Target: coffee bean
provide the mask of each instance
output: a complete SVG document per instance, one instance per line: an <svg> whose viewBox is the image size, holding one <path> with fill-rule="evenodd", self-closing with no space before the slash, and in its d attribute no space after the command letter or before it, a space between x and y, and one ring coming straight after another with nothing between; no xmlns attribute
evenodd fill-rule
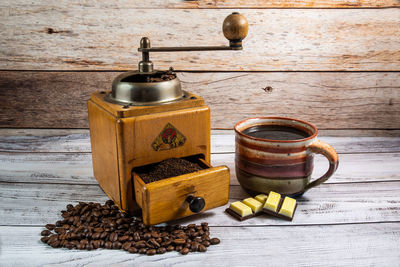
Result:
<svg viewBox="0 0 400 267"><path fill-rule="evenodd" d="M100 215L102 214L98 211L94 211L93 214L93 216L98 217L102 216Z"/></svg>
<svg viewBox="0 0 400 267"><path fill-rule="evenodd" d="M114 242L118 240L118 234L114 232L110 234L109 239L111 242Z"/></svg>
<svg viewBox="0 0 400 267"><path fill-rule="evenodd" d="M137 253L138 251L138 249L134 247L130 247L128 250L129 253Z"/></svg>
<svg viewBox="0 0 400 267"><path fill-rule="evenodd" d="M199 249L199 245L201 245L197 242L192 242L191 246L190 247L192 251L197 251Z"/></svg>
<svg viewBox="0 0 400 267"><path fill-rule="evenodd" d="M182 246L180 245L179 245L175 247L175 251L179 252L180 251L182 250Z"/></svg>
<svg viewBox="0 0 400 267"><path fill-rule="evenodd" d="M55 241L50 243L50 245L51 247L56 248L60 247L60 241L56 240Z"/></svg>
<svg viewBox="0 0 400 267"><path fill-rule="evenodd" d="M208 241L203 241L202 244L207 247L208 247L212 244Z"/></svg>
<svg viewBox="0 0 400 267"><path fill-rule="evenodd" d="M152 239L149 239L148 243L149 243L155 248L159 248L160 246L160 245L154 238L150 238Z"/></svg>
<svg viewBox="0 0 400 267"><path fill-rule="evenodd" d="M120 225L123 224L124 224L124 219L122 218L120 218L116 220L116 224Z"/></svg>
<svg viewBox="0 0 400 267"><path fill-rule="evenodd" d="M69 213L66 211L61 211L63 219L64 218L69 218Z"/></svg>
<svg viewBox="0 0 400 267"><path fill-rule="evenodd" d="M104 229L99 227L92 229L95 231L93 232L101 233L105 230Z"/></svg>
<svg viewBox="0 0 400 267"><path fill-rule="evenodd" d="M120 242L124 242L128 240L129 238L129 236L127 235L125 235L123 236L118 239Z"/></svg>
<svg viewBox="0 0 400 267"><path fill-rule="evenodd" d="M53 230L57 227L53 224L46 224L45 227L46 228L49 230Z"/></svg>
<svg viewBox="0 0 400 267"><path fill-rule="evenodd" d="M151 238L151 234L149 233L145 233L143 236L144 239L147 240Z"/></svg>
<svg viewBox="0 0 400 267"><path fill-rule="evenodd" d="M146 254L150 256L154 255L158 252L154 249L150 249L148 250L147 250Z"/></svg>
<svg viewBox="0 0 400 267"><path fill-rule="evenodd" d="M74 205L69 204L66 206L67 210L68 211L70 211L68 212L72 211L74 207L72 206Z"/></svg>
<svg viewBox="0 0 400 267"><path fill-rule="evenodd" d="M66 234L62 234L58 236L58 239L61 240L65 240L66 238Z"/></svg>
<svg viewBox="0 0 400 267"><path fill-rule="evenodd" d="M101 232L100 239L106 239L108 237L108 233L107 232L103 232L102 234Z"/></svg>
<svg viewBox="0 0 400 267"><path fill-rule="evenodd" d="M200 243L198 250L200 252L206 252L207 251L207 247L201 244Z"/></svg>
<svg viewBox="0 0 400 267"><path fill-rule="evenodd" d="M42 236L49 236L51 233L51 231L47 230L43 230L41 233Z"/></svg>
<svg viewBox="0 0 400 267"><path fill-rule="evenodd" d="M54 242L54 241L58 240L58 235L54 234L50 235L49 238L48 243Z"/></svg>
<svg viewBox="0 0 400 267"><path fill-rule="evenodd" d="M155 238L159 238L160 237L159 233L155 232L157 231L152 231L151 234L152 237Z"/></svg>
<svg viewBox="0 0 400 267"><path fill-rule="evenodd" d="M210 243L213 245L219 244L220 242L221 241L217 238L212 238L211 240L210 238Z"/></svg>
<svg viewBox="0 0 400 267"><path fill-rule="evenodd" d="M186 240L184 239L177 239L173 240L174 243L178 245L181 245L186 243Z"/></svg>
<svg viewBox="0 0 400 267"><path fill-rule="evenodd" d="M140 240L141 239L139 234L140 233L136 232L134 234L134 241L136 242Z"/></svg>
<svg viewBox="0 0 400 267"><path fill-rule="evenodd" d="M72 244L70 243L64 246L66 247L66 248L70 250L75 248L76 247Z"/></svg>
<svg viewBox="0 0 400 267"><path fill-rule="evenodd" d="M99 248L101 243L100 244L100 240L94 240L93 242L93 246L95 249Z"/></svg>
<svg viewBox="0 0 400 267"><path fill-rule="evenodd" d="M163 254L167 252L167 249L165 247L161 247L157 249L157 254Z"/></svg>
<svg viewBox="0 0 400 267"><path fill-rule="evenodd" d="M139 251L140 254L146 254L147 250L146 248L140 248Z"/></svg>
<svg viewBox="0 0 400 267"><path fill-rule="evenodd" d="M43 243L47 243L49 239L49 237L47 236L43 236L41 239L41 240Z"/></svg>
<svg viewBox="0 0 400 267"><path fill-rule="evenodd" d="M189 253L189 249L187 248L182 248L184 249L180 250L180 253L183 255L185 255Z"/></svg>
<svg viewBox="0 0 400 267"><path fill-rule="evenodd" d="M175 247L172 245L168 245L166 249L168 252L173 251L174 251Z"/></svg>
<svg viewBox="0 0 400 267"><path fill-rule="evenodd" d="M204 240L209 241L210 240L209 236L204 234L205 235L202 235L201 239Z"/></svg>
<svg viewBox="0 0 400 267"><path fill-rule="evenodd" d="M58 234L62 234L66 232L66 229L59 227L57 228L55 228L54 231Z"/></svg>
<svg viewBox="0 0 400 267"><path fill-rule="evenodd" d="M93 239L100 239L101 233L97 233L99 232L95 233L90 237Z"/></svg>
<svg viewBox="0 0 400 267"><path fill-rule="evenodd" d="M106 241L104 247L108 249L111 249L112 247L112 242L108 241Z"/></svg>
<svg viewBox="0 0 400 267"><path fill-rule="evenodd" d="M114 242L113 241L112 248L113 249L120 249L122 247L122 243L118 241Z"/></svg>
<svg viewBox="0 0 400 267"><path fill-rule="evenodd" d="M123 242L122 249L124 250L128 250L131 246L131 242L125 242L124 244Z"/></svg>

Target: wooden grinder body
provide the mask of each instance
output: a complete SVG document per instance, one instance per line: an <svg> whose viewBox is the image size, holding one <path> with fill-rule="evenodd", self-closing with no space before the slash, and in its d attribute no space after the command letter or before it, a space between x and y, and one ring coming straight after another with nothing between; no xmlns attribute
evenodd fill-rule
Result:
<svg viewBox="0 0 400 267"><path fill-rule="evenodd" d="M229 192L229 169L224 166L216 170L209 165L210 159L210 111L201 97L189 93L184 100L156 106L124 106L110 103L104 100L105 92L98 92L91 95L88 106L94 176L104 191L122 211L134 214L142 207L143 221L147 224L154 224L182 217L193 214L184 202L187 195L194 194L206 196L206 210L227 203ZM145 185L138 175L132 175L133 168L159 162L165 159L174 157L178 158L197 155L208 165L209 169L200 171L202 175L184 175ZM167 128L172 128L177 136L172 143L162 141L163 134ZM138 203L135 199L139 199Z"/></svg>

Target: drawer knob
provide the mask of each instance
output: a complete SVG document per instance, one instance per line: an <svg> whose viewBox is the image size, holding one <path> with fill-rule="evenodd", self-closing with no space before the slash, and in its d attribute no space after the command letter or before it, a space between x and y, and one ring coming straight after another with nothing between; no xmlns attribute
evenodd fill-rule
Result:
<svg viewBox="0 0 400 267"><path fill-rule="evenodd" d="M186 199L186 200L189 204L189 207L192 212L197 213L204 209L205 204L205 200L201 197L196 197L192 195L189 195Z"/></svg>

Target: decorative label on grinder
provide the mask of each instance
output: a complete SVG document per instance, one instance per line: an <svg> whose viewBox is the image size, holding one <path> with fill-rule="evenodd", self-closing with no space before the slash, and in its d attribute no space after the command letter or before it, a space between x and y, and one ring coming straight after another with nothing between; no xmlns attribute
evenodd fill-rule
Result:
<svg viewBox="0 0 400 267"><path fill-rule="evenodd" d="M186 140L186 137L177 130L172 124L168 123L167 124L161 132L156 138L152 144L152 146L155 151L166 150L167 150L181 146L183 146Z"/></svg>

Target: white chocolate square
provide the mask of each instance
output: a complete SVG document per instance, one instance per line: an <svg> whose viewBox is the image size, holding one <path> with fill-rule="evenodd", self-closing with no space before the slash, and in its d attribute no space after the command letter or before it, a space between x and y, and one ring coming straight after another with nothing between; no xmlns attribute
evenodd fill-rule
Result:
<svg viewBox="0 0 400 267"><path fill-rule="evenodd" d="M264 208L274 212L277 212L277 209L281 199L281 195L278 193L271 191L269 194L267 199L264 205Z"/></svg>
<svg viewBox="0 0 400 267"><path fill-rule="evenodd" d="M264 194L260 194L256 196L255 195L255 199L264 204L268 197L268 196Z"/></svg>
<svg viewBox="0 0 400 267"><path fill-rule="evenodd" d="M230 203L230 207L229 208L238 214L242 217L249 216L247 215L252 215L252 209L250 207L239 201L234 202Z"/></svg>
<svg viewBox="0 0 400 267"><path fill-rule="evenodd" d="M256 213L262 210L263 206L263 203L259 201L254 198L247 198L243 200L243 203L250 207L254 213Z"/></svg>
<svg viewBox="0 0 400 267"><path fill-rule="evenodd" d="M292 218L293 216L294 211L296 206L296 200L292 198L288 197L285 197L285 198L282 205L281 210L280 208L279 214Z"/></svg>

